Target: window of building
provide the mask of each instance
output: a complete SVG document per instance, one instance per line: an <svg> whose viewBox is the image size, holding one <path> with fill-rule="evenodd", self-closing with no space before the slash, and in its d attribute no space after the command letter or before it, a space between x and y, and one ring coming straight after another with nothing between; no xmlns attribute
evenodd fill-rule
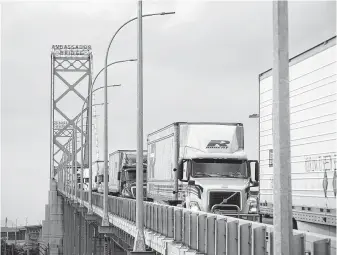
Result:
<svg viewBox="0 0 337 255"><path fill-rule="evenodd" d="M8 240L15 240L15 232L8 232Z"/></svg>

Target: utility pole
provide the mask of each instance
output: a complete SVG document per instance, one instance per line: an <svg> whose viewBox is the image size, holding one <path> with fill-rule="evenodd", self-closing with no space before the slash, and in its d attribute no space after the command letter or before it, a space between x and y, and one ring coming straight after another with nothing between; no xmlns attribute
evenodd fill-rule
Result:
<svg viewBox="0 0 337 255"><path fill-rule="evenodd" d="M138 58L137 79L138 77L137 90L137 144L136 177L136 225L137 233L134 244L134 251L138 252L142 252L146 250L145 244L145 240L143 224L143 216L144 210L143 205L143 56L142 33L142 0L138 0L138 47L137 52Z"/></svg>
<svg viewBox="0 0 337 255"><path fill-rule="evenodd" d="M16 218L16 222L15 233L15 244L16 246L17 238L17 220Z"/></svg>
<svg viewBox="0 0 337 255"><path fill-rule="evenodd" d="M288 2L283 0L278 0L273 2L273 51L274 55L273 72L273 127L274 171L273 181L274 183L274 208L273 212L274 222L274 253L282 255L292 255L293 248L292 217L291 171L290 134L290 121L289 98L289 67L288 44Z"/></svg>
<svg viewBox="0 0 337 255"><path fill-rule="evenodd" d="M73 124L72 137L72 147L71 145L72 151L72 173L73 183L72 190L71 194L72 194L74 200L77 201L77 191L76 193L77 189L77 176L76 161L75 141L75 136L76 136L75 132L76 130L75 123Z"/></svg>

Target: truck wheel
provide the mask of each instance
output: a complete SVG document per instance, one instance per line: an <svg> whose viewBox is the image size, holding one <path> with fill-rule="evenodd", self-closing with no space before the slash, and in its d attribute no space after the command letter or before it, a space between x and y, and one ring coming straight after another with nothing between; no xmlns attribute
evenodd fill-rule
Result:
<svg viewBox="0 0 337 255"><path fill-rule="evenodd" d="M298 230L297 222L293 217L292 219L293 225L293 229Z"/></svg>

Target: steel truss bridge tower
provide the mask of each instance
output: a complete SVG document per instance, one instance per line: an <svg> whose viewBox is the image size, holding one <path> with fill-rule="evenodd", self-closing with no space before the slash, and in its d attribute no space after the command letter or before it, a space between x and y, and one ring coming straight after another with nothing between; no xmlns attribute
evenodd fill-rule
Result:
<svg viewBox="0 0 337 255"><path fill-rule="evenodd" d="M64 227L63 224L63 202L61 197L57 195L57 188L54 179L58 181L58 185L76 185L77 181L77 169L81 166L82 161L78 155L82 149L82 145L78 143L83 135L84 147L84 158L83 167L87 169L89 164L88 155L88 133L89 128L87 121L91 109L85 107L83 111L83 130L80 124L81 113L80 110L89 95L92 82L92 77L93 59L90 45L53 45L51 55L51 77L50 110L50 180L49 203L46 207L46 219L43 223L43 238L45 243L49 243L50 250L50 254L58 254L62 252Z"/></svg>

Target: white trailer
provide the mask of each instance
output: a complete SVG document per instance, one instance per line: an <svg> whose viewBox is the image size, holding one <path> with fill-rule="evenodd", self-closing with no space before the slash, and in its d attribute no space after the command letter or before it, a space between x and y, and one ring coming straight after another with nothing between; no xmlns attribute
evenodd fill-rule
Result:
<svg viewBox="0 0 337 255"><path fill-rule="evenodd" d="M291 159L292 194L293 216L296 221L299 230L309 231L327 235L336 236L336 156L337 152L336 145L336 112L337 108L336 99L336 36L295 57L290 60L289 75L290 113ZM273 84L272 69L259 75L259 132L260 190L260 212L272 217L273 209L273 171L272 104Z"/></svg>

